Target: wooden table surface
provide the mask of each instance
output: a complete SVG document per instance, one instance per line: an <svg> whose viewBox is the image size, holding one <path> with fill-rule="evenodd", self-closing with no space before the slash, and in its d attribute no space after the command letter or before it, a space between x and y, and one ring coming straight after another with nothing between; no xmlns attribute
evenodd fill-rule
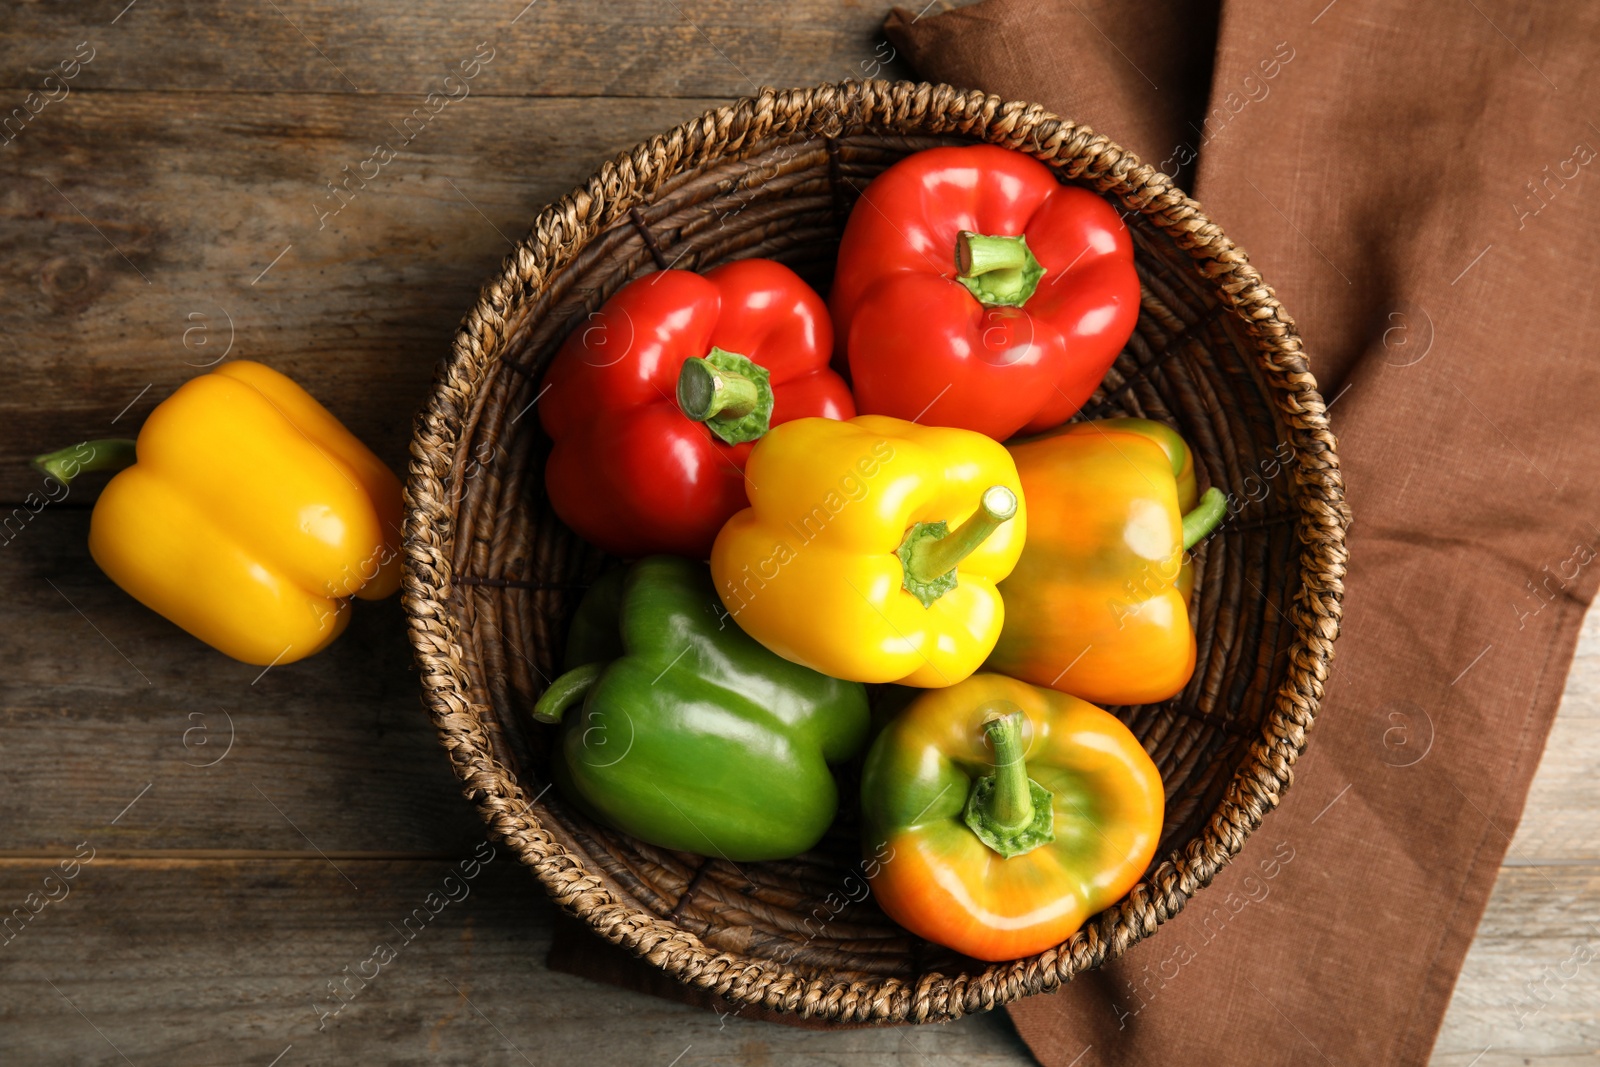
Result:
<svg viewBox="0 0 1600 1067"><path fill-rule="evenodd" d="M737 0L625 3L266 0L223 8L186 0L99 0L81 5L8 3L0 27L0 314L6 389L0 397L0 607L9 665L0 680L0 816L7 831L0 845L0 1060L8 1064L601 1063L1029 1063L1028 1054L1002 1013L926 1028L819 1033L717 1016L547 971L551 910L533 879L501 853L336 1015L319 1013L329 983L368 957L485 837L457 790L423 709L397 602L359 606L348 634L317 658L265 671L226 660L139 606L98 572L84 546L94 483L51 501L26 458L83 439L129 432L176 386L223 358L258 358L296 377L400 471L411 421L463 310L541 205L579 183L604 157L760 84L792 85L905 72L879 34L880 4L802 0L766 10ZM1571 962L1600 947L1600 853L1592 823L1600 807L1600 621L1591 620L1539 779L1454 997L1435 1064L1589 1064L1600 1051L1600 969Z"/></svg>

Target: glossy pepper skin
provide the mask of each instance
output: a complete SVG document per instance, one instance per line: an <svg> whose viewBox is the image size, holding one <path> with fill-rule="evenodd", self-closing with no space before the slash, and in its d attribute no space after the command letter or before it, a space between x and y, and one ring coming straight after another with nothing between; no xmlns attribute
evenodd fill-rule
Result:
<svg viewBox="0 0 1600 1067"><path fill-rule="evenodd" d="M738 625L782 657L839 678L927 687L952 685L971 674L988 654L999 634L1005 610L995 584L1009 573L1022 549L1028 523L1013 462L1001 444L969 431L916 424L882 416L862 416L846 422L803 418L776 428L757 445L747 467L750 507L731 518L716 540L711 561L718 594Z"/></svg>
<svg viewBox="0 0 1600 1067"><path fill-rule="evenodd" d="M348 596L380 600L396 591L400 578L401 487L395 475L330 413L291 379L257 362L231 361L184 384L149 414L134 447L119 441L92 442L35 461L67 478L84 470L125 467L105 486L93 510L88 541L92 557L113 581L148 607L229 656L256 665L289 663L317 652L333 640L348 622Z"/></svg>
<svg viewBox="0 0 1600 1067"><path fill-rule="evenodd" d="M865 761L862 784L863 854L883 858L870 882L878 903L893 920L920 936L986 962L1033 955L1065 941L1091 916L1119 900L1142 876L1157 848L1163 822L1164 796L1160 774L1136 738L1116 718L1083 700L998 675L977 674L957 686L926 693L895 718L876 739Z"/></svg>
<svg viewBox="0 0 1600 1067"><path fill-rule="evenodd" d="M1045 165L1017 151L981 145L929 149L894 164L869 185L845 227L830 302L840 353L847 356L859 411L969 429L1003 440L1020 431L1034 432L1059 424L1081 408L1129 338L1139 313L1140 293L1129 232L1113 206L1087 189L1061 184ZM976 254L961 262L963 240Z"/></svg>
<svg viewBox="0 0 1600 1067"><path fill-rule="evenodd" d="M557 678L535 708L536 718L562 721L562 740L554 758L556 780L565 794L595 818L654 845L740 862L784 858L804 852L822 837L837 809L837 788L828 765L850 759L863 748L869 721L864 687L818 674L770 653L736 627L721 609L704 563L658 555L606 574L585 594L569 636L566 673Z"/></svg>
<svg viewBox="0 0 1600 1067"><path fill-rule="evenodd" d="M545 376L539 401L539 418L554 444L546 465L546 489L557 515L580 536L611 553L628 558L662 552L704 559L720 526L745 504L743 469L754 440L768 427L799 417L850 418L856 411L845 381L828 368L833 332L823 301L790 269L770 260L734 261L701 275L676 269L657 272L628 284L567 338ZM755 409L741 417L692 418L680 403L680 378L695 370L703 404L715 408L720 376L752 381ZM709 356L726 365L719 372L701 362ZM730 444L716 430L729 429Z"/></svg>
<svg viewBox="0 0 1600 1067"><path fill-rule="evenodd" d="M1198 509L1195 473L1189 449L1177 432L1162 424L1139 418L1073 424L1009 446L1034 515L1033 533L1013 572L1000 587L1008 606L1007 620L986 668L1108 705L1142 704L1168 699L1184 689L1195 668L1196 644L1187 606L1192 580L1185 543L1185 520L1203 536L1222 516L1222 494L1211 489Z"/></svg>

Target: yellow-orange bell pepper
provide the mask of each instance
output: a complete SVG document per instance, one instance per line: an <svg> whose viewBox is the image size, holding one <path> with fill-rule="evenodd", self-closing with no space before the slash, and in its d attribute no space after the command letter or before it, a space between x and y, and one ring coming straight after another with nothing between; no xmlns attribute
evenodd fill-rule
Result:
<svg viewBox="0 0 1600 1067"><path fill-rule="evenodd" d="M981 664L998 638L1005 612L995 584L1010 572L1023 548L1027 516L1014 462L998 442L969 430L923 426L891 417L865 416L846 421L806 417L774 427L755 445L746 468L746 490L752 506L730 518L713 545L711 567L722 602L739 625L776 654L844 680L940 687L961 682Z"/></svg>
<svg viewBox="0 0 1600 1067"><path fill-rule="evenodd" d="M1037 531L1002 588L1011 611L986 668L1107 705L1145 704L1171 698L1187 685L1196 664L1196 641L1187 606L1193 579L1187 550L1212 531L1227 510L1223 494L1214 488L1199 496L1190 449L1174 429L1150 420L1126 418L1073 424L1009 445L1035 515Z"/></svg>
<svg viewBox="0 0 1600 1067"><path fill-rule="evenodd" d="M379 600L398 589L401 492L396 476L327 410L289 378L257 362L234 361L187 382L151 412L135 441L91 441L36 460L43 471L66 482L83 471L123 468L103 490L91 516L90 555L113 581L148 607L229 656L257 665L290 663L322 649L342 631L348 619L348 596Z"/></svg>

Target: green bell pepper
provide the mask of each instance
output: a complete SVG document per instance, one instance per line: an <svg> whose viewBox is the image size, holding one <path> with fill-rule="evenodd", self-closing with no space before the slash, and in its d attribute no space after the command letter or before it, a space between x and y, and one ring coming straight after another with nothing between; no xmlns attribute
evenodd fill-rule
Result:
<svg viewBox="0 0 1600 1067"><path fill-rule="evenodd" d="M556 782L566 796L597 820L658 846L743 862L783 858L801 853L819 841L836 813L838 790L828 765L853 758L865 744L869 719L865 688L784 660L741 631L722 607L704 563L658 555L604 575L585 595L569 633L566 668L534 706L535 719L564 724L561 745L553 760ZM581 700L581 713L567 713Z"/></svg>

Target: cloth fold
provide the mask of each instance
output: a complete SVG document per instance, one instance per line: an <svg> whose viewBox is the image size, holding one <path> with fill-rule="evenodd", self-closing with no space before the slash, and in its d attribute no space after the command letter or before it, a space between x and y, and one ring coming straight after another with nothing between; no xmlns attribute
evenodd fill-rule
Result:
<svg viewBox="0 0 1600 1067"><path fill-rule="evenodd" d="M1383 0L1227 1L1215 9L1112 0L991 0L924 18L897 9L885 29L923 77L1038 102L1122 143L1171 175L1193 167L1193 194L1256 264L1298 322L1338 434L1353 522L1344 624L1331 681L1294 789L1230 867L1163 930L1102 970L1009 1010L1045 1067L1138 1064L1425 1063L1538 762L1596 577L1600 378L1589 364L1600 333L1592 292L1600 209L1590 166L1600 141L1594 85L1600 9L1571 3L1514 11L1499 2L1407 8ZM1205 100L1184 95L1208 83Z"/></svg>
<svg viewBox="0 0 1600 1067"><path fill-rule="evenodd" d="M1058 97L1047 101L1034 92L1006 98L1038 101L1062 115L1103 132L1151 163L1171 160L1166 172L1188 187L1206 112L1220 0L1152 0L1138 5L1116 0L1081 0L1042 4L1032 0L988 0L932 17L898 8L889 13L883 28L896 52L927 78L960 87L997 91L991 86L1050 86Z"/></svg>

